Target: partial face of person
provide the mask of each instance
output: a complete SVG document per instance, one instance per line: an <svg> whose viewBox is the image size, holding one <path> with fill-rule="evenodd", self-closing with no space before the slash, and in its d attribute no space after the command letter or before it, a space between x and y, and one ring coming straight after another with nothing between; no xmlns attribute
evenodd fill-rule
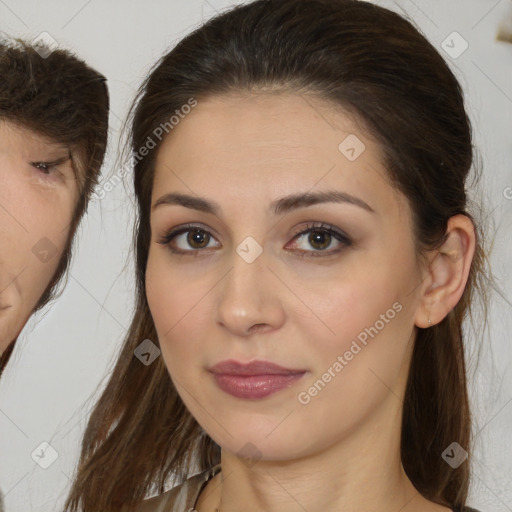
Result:
<svg viewBox="0 0 512 512"><path fill-rule="evenodd" d="M30 130L2 120L0 124L0 273L0 352L4 351L10 343L18 336L54 275L64 248L78 195L77 183L70 158L69 150L65 147L51 142Z"/></svg>
<svg viewBox="0 0 512 512"><path fill-rule="evenodd" d="M362 427L392 414L395 421L399 416L401 391L405 385L414 337L422 271L415 253L411 212L406 199L388 183L379 146L353 117L319 99L291 94L265 94L218 96L199 103L163 143L157 155L151 213L151 240L146 275L146 293L166 366L187 408L210 436L225 450L269 460L285 460L311 455L342 441Z"/></svg>

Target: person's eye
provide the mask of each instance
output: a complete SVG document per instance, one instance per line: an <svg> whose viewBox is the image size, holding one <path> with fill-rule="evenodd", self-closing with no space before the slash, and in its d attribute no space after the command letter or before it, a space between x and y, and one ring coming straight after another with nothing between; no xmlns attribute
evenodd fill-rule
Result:
<svg viewBox="0 0 512 512"><path fill-rule="evenodd" d="M60 173L58 167L70 159L69 155L54 161L40 161L30 162L30 165L36 169L42 175L46 176L50 176L54 174Z"/></svg>
<svg viewBox="0 0 512 512"><path fill-rule="evenodd" d="M299 240L305 238L305 243L315 250L301 249L299 252L301 257L317 257L330 256L338 253L347 247L351 246L352 243L348 236L331 226L320 223L313 223L308 225L296 235L293 240ZM332 249L333 242L337 248ZM308 235L306 239L304 235ZM327 250L330 246L331 250Z"/></svg>
<svg viewBox="0 0 512 512"><path fill-rule="evenodd" d="M31 165L45 174L49 174L51 173L51 169L52 169L56 168L54 164L50 162L32 162Z"/></svg>
<svg viewBox="0 0 512 512"><path fill-rule="evenodd" d="M313 248L313 251L300 249L301 256L305 257L318 256L328 256L339 252L352 243L346 235L334 228L321 224L309 224L300 232L294 236L293 241L302 238L308 233L307 243ZM207 230L197 225L186 225L170 231L164 234L157 243L168 247L170 251L176 254L185 254L197 256L204 249L209 249L210 242L216 239ZM324 250L333 244L333 242L337 242L338 248L329 250Z"/></svg>
<svg viewBox="0 0 512 512"><path fill-rule="evenodd" d="M186 225L170 231L164 234L158 242L158 243L168 247L170 251L176 254L199 255L202 249L208 248L208 244L213 237L207 230L197 225ZM192 250L189 249L191 246Z"/></svg>

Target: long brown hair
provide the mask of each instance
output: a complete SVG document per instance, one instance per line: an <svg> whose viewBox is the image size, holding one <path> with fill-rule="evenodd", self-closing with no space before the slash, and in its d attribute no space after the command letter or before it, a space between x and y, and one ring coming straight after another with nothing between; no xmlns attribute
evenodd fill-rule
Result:
<svg viewBox="0 0 512 512"><path fill-rule="evenodd" d="M59 295L58 286L62 282L70 263L74 236L87 207L93 188L97 184L107 145L108 130L109 96L105 78L69 51L61 49L52 50L43 44L33 45L19 39L0 41L0 120L5 120L31 130L53 142L63 144L69 147L74 168L79 186L79 196L72 218L66 243L57 269L33 311L39 310ZM16 340L0 355L0 374L5 367L12 353Z"/></svg>
<svg viewBox="0 0 512 512"><path fill-rule="evenodd" d="M158 62L141 88L131 113L130 147L134 166L133 180L138 212L133 241L136 257L136 305L133 319L114 369L103 394L95 406L85 432L77 475L66 504L66 511L129 511L151 491L163 492L168 478L173 474L179 481L191 475L191 467L201 471L220 461L218 446L208 437L182 403L161 357L148 367L134 357L134 350L145 338L158 342L145 294L145 274L150 238L150 204L156 155L161 142L162 125L172 137L169 118L191 100L199 101L223 93L268 89L311 94L337 104L360 116L380 143L391 183L408 198L412 209L418 256L443 244L448 218L457 214L469 215L465 186L473 161L472 134L460 85L442 57L408 20L388 10L362 0L260 0L226 10L191 33ZM418 330L404 402L401 447L402 464L413 484L428 499L456 509L465 505L469 481L469 461L453 470L440 455L455 440L469 452L470 420L463 346L462 324L476 291L481 290L486 267L480 227L476 226L476 250L465 291L457 306L437 326ZM151 151L139 152L152 139Z"/></svg>

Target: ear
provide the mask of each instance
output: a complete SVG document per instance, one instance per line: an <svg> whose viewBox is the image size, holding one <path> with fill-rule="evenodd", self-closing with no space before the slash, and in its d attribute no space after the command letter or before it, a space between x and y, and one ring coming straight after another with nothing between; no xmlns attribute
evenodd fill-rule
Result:
<svg viewBox="0 0 512 512"><path fill-rule="evenodd" d="M458 303L464 291L468 278L471 264L475 250L475 232L473 223L467 216L460 214L452 217L448 220L446 233L447 237L443 245L432 253L420 299L420 304L416 312L415 325L421 328L427 328L442 321L446 316Z"/></svg>

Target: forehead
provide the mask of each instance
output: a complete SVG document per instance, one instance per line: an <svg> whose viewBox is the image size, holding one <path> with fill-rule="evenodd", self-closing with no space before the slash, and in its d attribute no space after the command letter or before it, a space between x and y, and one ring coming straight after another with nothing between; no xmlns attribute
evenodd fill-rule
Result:
<svg viewBox="0 0 512 512"><path fill-rule="evenodd" d="M202 101L173 130L164 140L157 153L153 196L174 189L212 197L229 197L233 201L238 200L241 207L245 201L255 201L255 195L268 199L293 192L301 192L314 188L342 187L348 192L375 196L374 201L384 203L386 192L393 196L393 190L388 181L381 148L360 119L326 101L310 96L291 94L256 93L218 96ZM381 208L386 209L391 205L381 204Z"/></svg>
<svg viewBox="0 0 512 512"><path fill-rule="evenodd" d="M24 153L28 153L32 151L51 151L59 154L69 152L69 147L65 144L54 140L22 124L13 122L5 119L0 119L0 145L5 149L9 148L18 150Z"/></svg>
<svg viewBox="0 0 512 512"><path fill-rule="evenodd" d="M172 134L164 141L164 145L173 145L173 139L189 138L193 133L200 157L202 145L208 144L219 150L237 152L243 142L243 151L259 151L264 144L268 152L275 148L280 154L287 145L298 153L302 150L318 148L322 140L324 148L330 145L332 151L337 152L340 135L357 132L363 133L366 139L371 137L355 115L316 97L289 93L248 93L217 96L199 101L197 106L174 128Z"/></svg>

